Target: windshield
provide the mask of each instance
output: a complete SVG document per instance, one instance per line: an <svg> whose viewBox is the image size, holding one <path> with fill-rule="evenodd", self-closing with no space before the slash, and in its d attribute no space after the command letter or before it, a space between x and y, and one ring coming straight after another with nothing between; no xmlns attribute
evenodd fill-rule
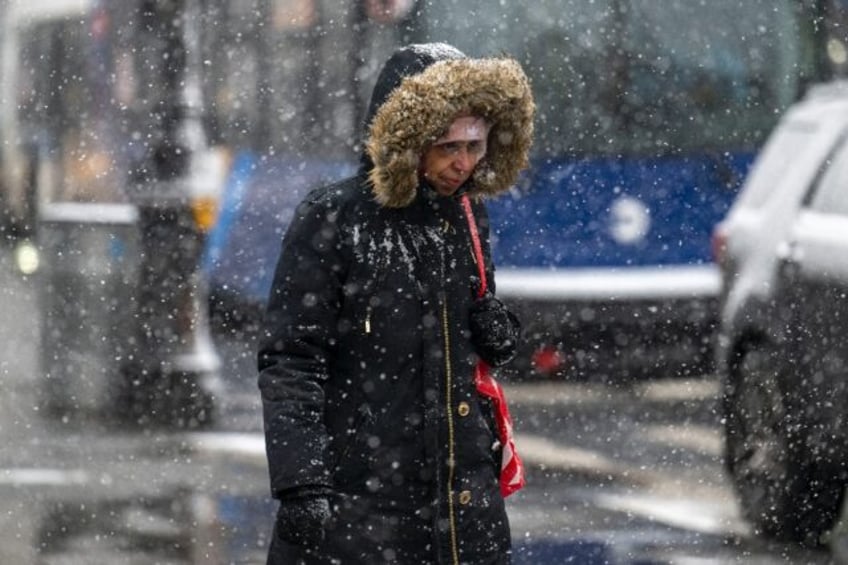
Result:
<svg viewBox="0 0 848 565"><path fill-rule="evenodd" d="M812 65L804 30L800 29L794 2L770 0L678 0L659 2L655 0L538 0L528 5L502 2L496 11L484 0L433 0L427 3L428 33L436 40L450 41L471 55L489 55L504 52L521 59L531 78L538 107L536 151L549 154L607 154L658 153L752 147L759 145L780 112L796 99L806 68ZM461 18L453 17L460 9L469 16Z"/></svg>

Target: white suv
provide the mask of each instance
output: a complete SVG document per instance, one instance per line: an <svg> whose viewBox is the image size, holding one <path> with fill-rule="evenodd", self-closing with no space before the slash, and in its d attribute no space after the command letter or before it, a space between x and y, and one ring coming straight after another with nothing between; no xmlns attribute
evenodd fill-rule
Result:
<svg viewBox="0 0 848 565"><path fill-rule="evenodd" d="M784 116L758 159L736 202L714 233L714 249L722 274L720 325L716 350L717 368L724 382L725 462L740 497L742 511L757 532L768 537L817 544L838 519L848 478L848 241L848 82L816 87Z"/></svg>

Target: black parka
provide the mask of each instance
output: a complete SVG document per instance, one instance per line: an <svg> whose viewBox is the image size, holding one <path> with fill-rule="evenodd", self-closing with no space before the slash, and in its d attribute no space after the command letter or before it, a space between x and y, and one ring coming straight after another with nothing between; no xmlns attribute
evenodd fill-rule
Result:
<svg viewBox="0 0 848 565"><path fill-rule="evenodd" d="M477 271L468 226L457 196L443 197L418 180L418 155L446 130L459 110L485 116L492 126L486 163L479 163L476 176L459 190L470 194L482 240L489 279L493 283L488 241L488 217L480 196L507 190L524 164L532 130L532 101L526 79L517 64L509 59L473 60L446 46L411 46L395 54L384 68L374 92L366 141L367 153L357 177L313 191L298 208L284 240L270 297L258 356L272 494L279 497L296 488L332 488L335 511L320 552L305 555L276 541L268 561L282 563L509 563L510 532L498 483L500 456L490 406L475 390L471 373L476 359L469 338L468 311L475 297Z"/></svg>

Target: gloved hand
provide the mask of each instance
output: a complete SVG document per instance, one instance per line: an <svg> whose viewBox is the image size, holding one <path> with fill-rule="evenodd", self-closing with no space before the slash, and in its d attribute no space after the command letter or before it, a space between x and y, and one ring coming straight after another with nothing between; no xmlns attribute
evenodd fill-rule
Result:
<svg viewBox="0 0 848 565"><path fill-rule="evenodd" d="M502 366L514 358L517 350L521 329L520 322L493 293L488 292L476 300L471 307L469 321L472 344L477 354L490 365L494 367Z"/></svg>
<svg viewBox="0 0 848 565"><path fill-rule="evenodd" d="M281 498L276 520L276 528L277 536L288 543L308 548L317 546L323 541L325 533L325 527L331 516L331 508L328 489L314 489L305 487L301 489L295 489L288 494Z"/></svg>

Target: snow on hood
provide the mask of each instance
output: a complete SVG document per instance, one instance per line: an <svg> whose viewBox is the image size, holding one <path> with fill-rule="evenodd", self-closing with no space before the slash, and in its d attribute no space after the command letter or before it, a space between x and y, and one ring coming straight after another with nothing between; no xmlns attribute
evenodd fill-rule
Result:
<svg viewBox="0 0 848 565"><path fill-rule="evenodd" d="M469 114L482 117L491 125L487 154L477 167L468 191L472 196L494 195L508 190L515 182L520 171L526 167L533 134L533 117L535 108L528 80L517 60L505 57L473 59L446 45L434 43L429 51L424 44L411 51L407 47L404 56L405 63L398 65L397 58L390 59L377 84L370 109L365 149L370 162L369 178L377 201L385 207L405 207L415 199L419 182L418 174L420 157L428 146L441 137L459 114Z"/></svg>

